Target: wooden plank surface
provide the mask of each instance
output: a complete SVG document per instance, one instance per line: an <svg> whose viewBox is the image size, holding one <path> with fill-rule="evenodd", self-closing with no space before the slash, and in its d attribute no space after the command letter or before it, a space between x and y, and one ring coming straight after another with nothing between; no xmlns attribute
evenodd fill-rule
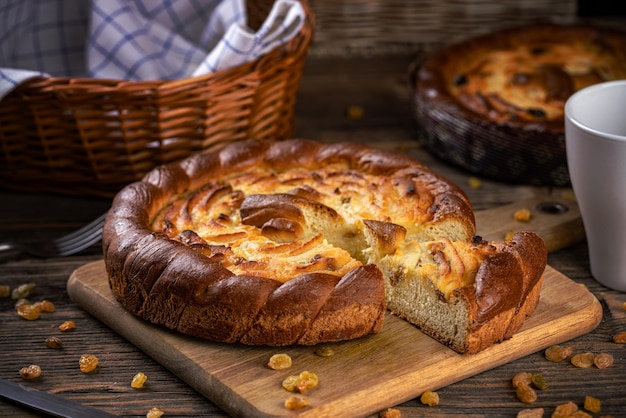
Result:
<svg viewBox="0 0 626 418"><path fill-rule="evenodd" d="M142 321L127 312L118 304L109 288L103 261L96 261L81 267L74 272L68 282L68 294L78 304L233 416L266 417L296 416L305 417L364 416L413 398L428 389L434 390L591 331L601 320L602 310L596 298L586 289L550 267L546 270L540 302L535 312L513 338L472 356L461 355L421 333L418 329L388 313L382 331L377 335L346 342L330 344L335 354L326 358L315 355L313 347L252 347L215 343L182 335ZM282 404L289 395L281 386L282 379L304 370L314 371L320 377L320 385L306 395L311 399L311 406L296 412L286 410ZM270 355L286 351L293 359L293 367L282 371L271 370L265 366Z"/></svg>

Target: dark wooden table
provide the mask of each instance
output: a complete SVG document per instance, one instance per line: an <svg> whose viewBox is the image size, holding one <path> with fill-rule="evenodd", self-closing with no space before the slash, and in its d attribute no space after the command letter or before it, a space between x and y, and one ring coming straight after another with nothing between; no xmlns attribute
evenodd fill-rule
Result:
<svg viewBox="0 0 626 418"><path fill-rule="evenodd" d="M27 321L17 317L11 298L0 299L0 378L22 383L18 372L23 365L38 364L43 368L43 377L26 383L34 388L49 392L123 416L144 416L151 407L159 407L168 416L225 416L221 410L163 367L73 303L66 291L66 280L77 267L101 258L100 246L94 246L81 254L63 258L41 259L26 258L0 263L0 283L14 287L27 283L36 283L36 291L31 300L48 299L56 305L56 312L44 315L36 321ZM417 397L397 406L403 417L427 416L514 417L520 410L531 407L543 407L547 418L557 405L571 401L582 407L586 394L602 401L602 412L593 416L610 415L617 417L626 415L626 345L613 344L611 336L626 329L625 294L604 288L590 276L586 244L581 242L550 254L549 264L576 282L588 287L600 301L604 311L602 321L594 331L566 343L577 352L611 353L616 361L609 369L579 369L568 363L551 363L539 352L443 388L439 388L440 405L432 408L422 405ZM426 163L455 182L467 192L476 210L487 208L546 193L565 193L569 191L500 183L483 179L480 189L469 188L468 174L434 159L418 145L410 111L406 74L411 58L400 57L336 59L317 57L308 61L297 106L297 136L327 141L357 141L410 154ZM78 228L106 210L110 202L103 198L73 197L0 190L0 240L32 240L59 236ZM510 379L520 371L541 372L551 387L540 392L538 401L530 406L518 401ZM98 373L86 376L78 371L78 359L82 353L96 353L102 363ZM0 416L38 416L30 411L2 400L0 404ZM149 375L149 383L144 390L130 389L129 382L139 370ZM64 343L61 350L47 348L43 341L50 336L59 336ZM61 334L56 328L65 320L75 321L76 330ZM348 117L353 106L363 111L362 118Z"/></svg>

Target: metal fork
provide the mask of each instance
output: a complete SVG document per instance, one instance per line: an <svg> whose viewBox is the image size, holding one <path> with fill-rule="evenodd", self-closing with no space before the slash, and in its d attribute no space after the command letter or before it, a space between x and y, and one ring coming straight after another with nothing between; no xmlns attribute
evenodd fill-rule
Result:
<svg viewBox="0 0 626 418"><path fill-rule="evenodd" d="M95 244L101 240L103 226L106 213L105 213L87 225L69 234L53 240L27 243L8 242L0 243L0 258L7 258L14 257L23 254L27 254L32 256L45 258L52 257L68 256L79 252Z"/></svg>

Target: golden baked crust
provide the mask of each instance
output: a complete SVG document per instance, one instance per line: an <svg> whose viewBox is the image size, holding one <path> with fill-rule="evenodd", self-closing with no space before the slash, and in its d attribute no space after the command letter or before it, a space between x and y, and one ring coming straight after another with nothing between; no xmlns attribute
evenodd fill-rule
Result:
<svg viewBox="0 0 626 418"><path fill-rule="evenodd" d="M471 171L501 180L562 186L569 184L563 138L564 130L563 113L566 100L576 91L591 84L618 79L626 79L626 33L582 24L575 25L537 24L498 31L447 46L428 55L420 64L414 75L415 102L417 119L430 136L425 141L434 153Z"/></svg>
<svg viewBox="0 0 626 418"><path fill-rule="evenodd" d="M530 260L529 289L538 286L546 257L522 256L520 251L507 251L507 244L489 244L472 238L475 232L472 208L461 190L413 159L355 144L325 144L304 140L269 142L250 140L230 145L218 152L202 154L152 170L143 180L127 186L116 196L104 227L103 240L105 263L115 297L131 312L150 321L192 335L217 341L261 345L313 344L357 338L381 330L388 300L390 275L386 266L393 266L395 276L416 253L408 250L413 246L426 246L422 257L441 270L449 260L448 242L469 254L458 261L448 276L436 273L404 278L434 284L440 300L458 298L455 292L467 292L468 307L480 306L463 319L473 323L466 334L476 335L504 306L516 312L529 293L515 281L515 294L503 293L494 304L492 277L526 268ZM484 261L510 253L519 256L484 279L478 273L493 263ZM504 332L494 338L480 338L484 347L505 338ZM472 348L442 340L458 351L467 353ZM541 254L543 241L531 243ZM430 272L425 265L420 272Z"/></svg>

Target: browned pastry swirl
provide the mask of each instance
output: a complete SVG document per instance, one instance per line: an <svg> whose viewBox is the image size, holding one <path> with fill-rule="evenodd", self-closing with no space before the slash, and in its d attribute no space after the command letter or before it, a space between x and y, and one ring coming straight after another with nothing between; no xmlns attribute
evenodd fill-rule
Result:
<svg viewBox="0 0 626 418"><path fill-rule="evenodd" d="M516 124L539 123L551 128L561 128L565 102L575 91L595 83L626 78L626 34L616 31L595 29L589 26L561 26L545 24L532 26L524 30L511 29L469 40L443 49L429 58L418 73L418 83L423 83L423 88L431 88L431 94L448 94L457 105L469 112L467 117L482 118L500 124L511 123Z"/></svg>
<svg viewBox="0 0 626 418"><path fill-rule="evenodd" d="M506 243L469 242L474 234L473 211L461 190L413 159L355 144L323 144L306 140L272 142L249 140L230 145L218 152L201 154L153 170L141 181L127 186L116 196L102 232L106 268L114 295L127 310L149 321L191 335L222 342L278 346L296 344L306 345L351 339L378 332L382 328L387 307L395 285L406 280L424 282L438 290L437 300L468 299L467 334L476 333L503 311L512 313L501 334L482 338L483 348L521 327L511 324L530 294L538 288L546 256L542 241L534 235ZM461 353L474 349L441 339ZM418 269L408 262L417 256L426 267ZM412 271L439 272L429 279ZM531 313L538 298L537 294L523 315ZM536 248L532 254L523 254L528 244ZM512 273L508 283L501 281L502 275Z"/></svg>

